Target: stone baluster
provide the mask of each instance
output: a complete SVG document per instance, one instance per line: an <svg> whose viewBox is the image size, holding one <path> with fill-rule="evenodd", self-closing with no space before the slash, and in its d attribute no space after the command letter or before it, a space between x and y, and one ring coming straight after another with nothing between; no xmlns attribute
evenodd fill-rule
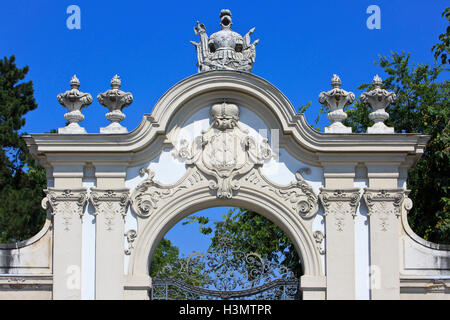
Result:
<svg viewBox="0 0 450 320"><path fill-rule="evenodd" d="M78 78L74 75L70 82L71 89L63 93L58 94L57 98L60 104L68 110L68 112L64 114L64 119L70 123L66 127L58 128L58 133L69 134L83 134L87 133L85 129L78 124L80 121L84 120L84 115L80 112L83 108L88 106L93 102L92 96L88 93L84 93L78 90L80 86L80 82Z"/></svg>
<svg viewBox="0 0 450 320"><path fill-rule="evenodd" d="M333 123L329 126L324 128L325 133L351 133L353 129L342 124L342 122L347 118L347 114L342 110L347 106L354 102L355 97L352 92L348 92L340 88L341 84L340 78L335 74L334 74L331 80L332 89L326 92L321 92L319 96L319 102L330 109L330 111L327 115L327 118Z"/></svg>
<svg viewBox="0 0 450 320"><path fill-rule="evenodd" d="M112 89L98 95L97 98L100 104L108 108L109 112L104 116L112 123L105 127L100 128L100 133L104 133L108 134L113 133L126 133L128 132L127 128L122 126L120 123L122 121L127 117L122 112L123 108L129 106L133 101L133 97L131 93L122 91L120 89L121 85L121 81L118 75L115 75L111 81L111 87Z"/></svg>
<svg viewBox="0 0 450 320"><path fill-rule="evenodd" d="M389 117L389 114L384 110L396 100L396 94L393 92L389 92L386 90L381 88L382 84L382 80L377 74L373 79L373 83L374 89L370 91L362 93L361 98L362 103L371 106L372 111L369 115L370 120L374 121L374 125L367 128L367 133L372 134L385 134L394 133L394 128L386 126L384 123Z"/></svg>

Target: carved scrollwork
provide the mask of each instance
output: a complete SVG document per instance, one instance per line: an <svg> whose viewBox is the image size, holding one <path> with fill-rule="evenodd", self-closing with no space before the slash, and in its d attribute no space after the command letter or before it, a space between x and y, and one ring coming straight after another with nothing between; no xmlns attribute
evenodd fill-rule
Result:
<svg viewBox="0 0 450 320"><path fill-rule="evenodd" d="M131 206L134 212L139 216L143 218L149 217L153 211L157 210L159 201L166 199L174 195L181 190L188 187L184 185L165 186L153 180L155 174L149 168L143 168L138 172L143 177L146 173L148 177L136 187L131 196Z"/></svg>
<svg viewBox="0 0 450 320"><path fill-rule="evenodd" d="M64 189L56 189L51 188L44 190L46 197L42 201L42 207L45 209L51 209L51 215L62 215L63 219L63 223L66 231L69 231L73 216L79 216L79 218L82 218L84 214L84 208L87 202L87 193L85 189L78 189L74 190Z"/></svg>
<svg viewBox="0 0 450 320"><path fill-rule="evenodd" d="M112 230L116 216L121 216L124 220L126 216L126 209L129 202L129 193L128 189L112 190L104 190L94 189L91 193L90 198L91 202L95 209L95 215L101 215L105 218L105 222L107 230Z"/></svg>
<svg viewBox="0 0 450 320"><path fill-rule="evenodd" d="M378 218L379 224L381 231L387 231L389 227L389 219L392 215L398 218L401 214L401 207L404 201L405 197L405 193L403 189L378 190L366 188L363 197L367 206L369 211L367 216L375 216ZM412 207L412 201L406 201L405 205Z"/></svg>
<svg viewBox="0 0 450 320"><path fill-rule="evenodd" d="M254 170L244 178L245 180L257 186L262 189L266 189L270 191L285 202L290 209L304 218L311 218L318 212L318 198L315 194L312 187L305 180L302 175L304 173L310 174L310 168L302 168L295 173L296 180L285 186L277 185L265 178L258 170Z"/></svg>
<svg viewBox="0 0 450 320"><path fill-rule="evenodd" d="M325 217L331 215L332 215L335 221L334 225L335 224L337 231L344 231L346 216L350 215L355 218L356 214L356 210L360 199L359 189L334 190L321 188L321 191L319 195L320 200L325 210L324 215Z"/></svg>

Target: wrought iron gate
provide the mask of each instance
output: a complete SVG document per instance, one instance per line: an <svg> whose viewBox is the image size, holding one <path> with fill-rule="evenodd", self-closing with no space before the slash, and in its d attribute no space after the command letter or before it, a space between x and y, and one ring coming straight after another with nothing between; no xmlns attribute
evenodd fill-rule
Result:
<svg viewBox="0 0 450 320"><path fill-rule="evenodd" d="M289 300L300 299L299 282L292 271L284 266L276 264L255 253L246 253L233 250L232 239L226 236L219 237L217 249L208 251L204 254L196 251L186 258L179 259L175 264L165 266L152 281L151 300L184 300L227 299L281 300Z"/></svg>

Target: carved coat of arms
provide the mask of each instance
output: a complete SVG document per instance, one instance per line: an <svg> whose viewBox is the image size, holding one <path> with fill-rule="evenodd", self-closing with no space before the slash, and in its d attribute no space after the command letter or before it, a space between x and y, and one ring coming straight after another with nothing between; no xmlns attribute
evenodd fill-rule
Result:
<svg viewBox="0 0 450 320"><path fill-rule="evenodd" d="M233 180L235 177L243 175L247 173L256 165L261 165L273 155L266 138L260 144L245 130L240 127L238 123L239 117L239 108L234 104L225 103L212 105L210 113L212 119L212 123L208 130L202 132L202 135L195 138L191 146L186 140L182 140L179 148L176 153L177 156L185 160L187 164L195 164L199 170L206 174L215 178L210 184L210 188L217 191L217 197L222 198L231 198L234 190L239 190L239 184Z"/></svg>

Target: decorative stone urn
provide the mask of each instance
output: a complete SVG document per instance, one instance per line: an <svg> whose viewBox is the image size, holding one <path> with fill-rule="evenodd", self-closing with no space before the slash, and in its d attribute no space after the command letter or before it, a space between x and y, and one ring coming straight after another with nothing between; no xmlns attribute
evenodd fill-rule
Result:
<svg viewBox="0 0 450 320"><path fill-rule="evenodd" d="M121 85L121 81L118 75L115 75L111 81L111 87L112 89L98 95L97 98L100 104L108 108L109 112L105 115L106 119L112 123L107 126L100 128L100 133L126 133L128 132L127 128L122 126L120 122L124 120L126 117L122 110L133 102L133 95L129 92L125 92L120 90Z"/></svg>
<svg viewBox="0 0 450 320"><path fill-rule="evenodd" d="M382 84L382 80L377 74L373 79L372 83L374 87L372 91L362 93L361 97L361 101L365 104L371 107L372 111L369 115L370 120L374 121L374 125L367 128L367 133L378 134L385 134L394 133L394 128L386 126L384 123L389 117L389 114L385 110L388 106L392 104L396 99L396 94L393 92L389 92L385 89L381 89Z"/></svg>
<svg viewBox="0 0 450 320"><path fill-rule="evenodd" d="M326 92L321 92L319 96L319 102L330 109L330 111L327 115L327 118L333 123L329 126L324 128L325 133L352 133L352 128L344 125L341 123L347 118L347 114L342 110L347 106L354 102L355 97L352 92L348 92L340 88L341 86L341 80L335 73L331 80L332 89Z"/></svg>
<svg viewBox="0 0 450 320"><path fill-rule="evenodd" d="M67 108L68 112L64 114L64 119L70 123L67 126L62 128L58 128L58 133L69 134L83 134L87 133L85 128L81 127L78 123L84 120L84 116L81 112L81 110L91 104L93 100L91 95L88 93L84 93L78 90L80 86L80 82L78 78L74 75L70 82L71 89L63 93L58 94L57 98L59 102L63 107Z"/></svg>

